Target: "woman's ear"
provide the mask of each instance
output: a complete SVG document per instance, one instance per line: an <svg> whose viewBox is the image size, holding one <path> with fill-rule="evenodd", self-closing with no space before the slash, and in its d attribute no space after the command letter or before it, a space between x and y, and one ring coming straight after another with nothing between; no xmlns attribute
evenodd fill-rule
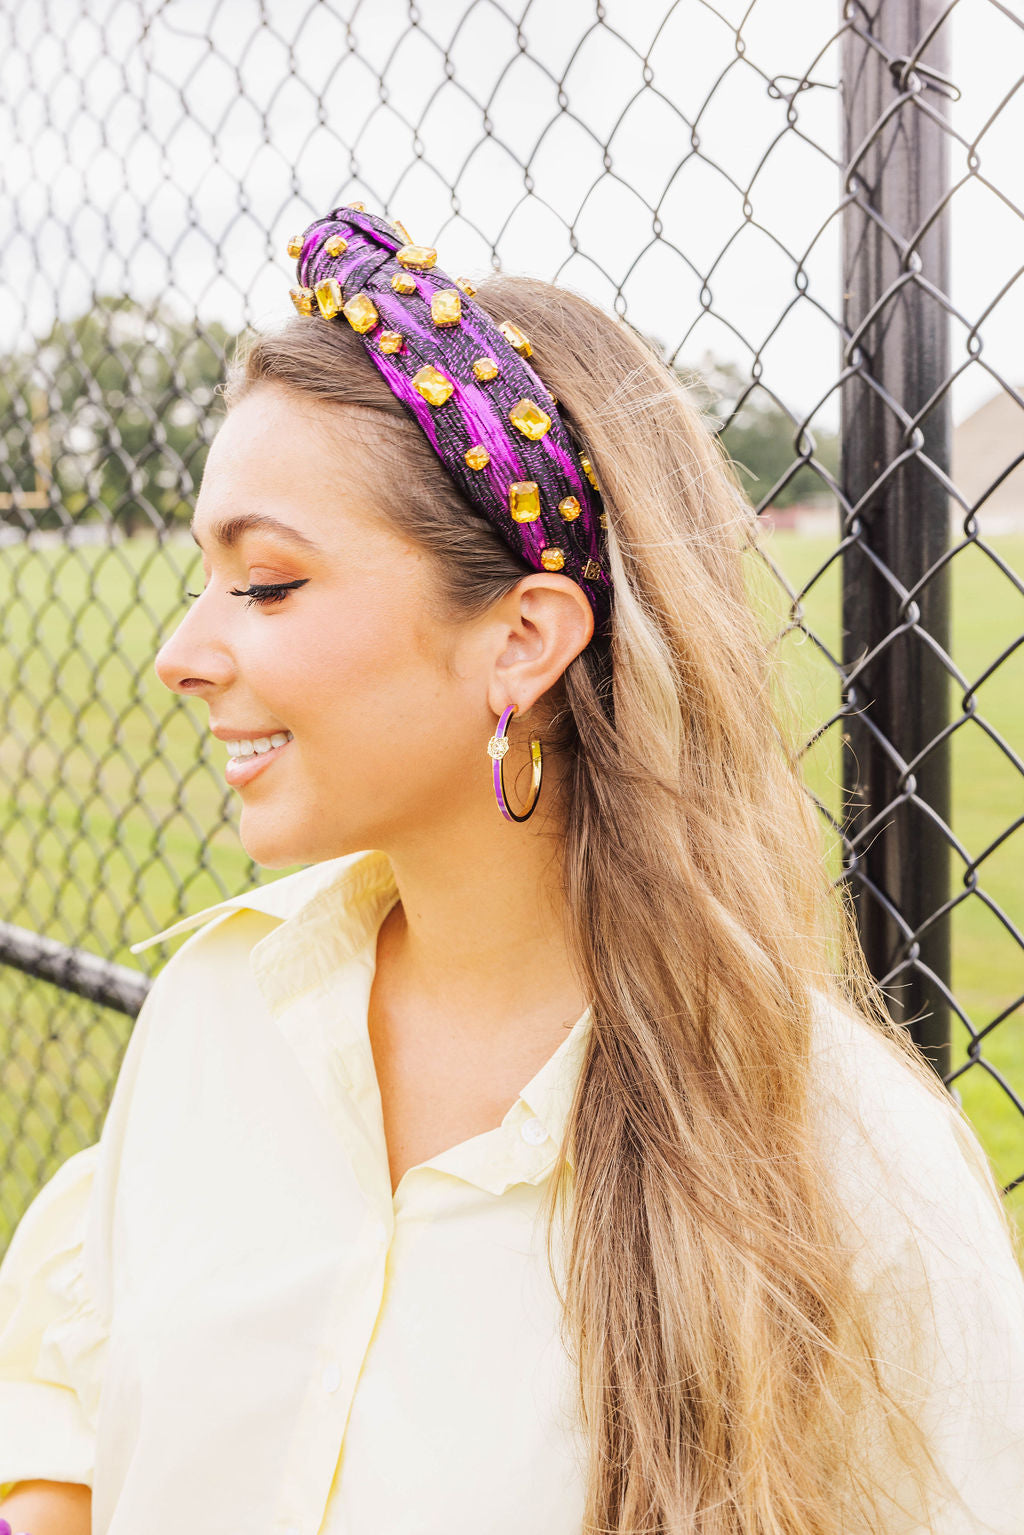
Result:
<svg viewBox="0 0 1024 1535"><path fill-rule="evenodd" d="M594 632L594 614L585 595L575 581L556 573L538 572L525 577L495 605L495 615L503 627L488 689L488 705L497 716L511 701L522 715L559 680L573 659L586 647Z"/></svg>

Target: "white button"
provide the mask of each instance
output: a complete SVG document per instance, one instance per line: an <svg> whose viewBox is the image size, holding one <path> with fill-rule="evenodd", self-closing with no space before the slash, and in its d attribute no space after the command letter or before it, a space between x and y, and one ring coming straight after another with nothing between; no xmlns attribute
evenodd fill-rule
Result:
<svg viewBox="0 0 1024 1535"><path fill-rule="evenodd" d="M520 1129L521 1137L530 1145L539 1145L548 1139L548 1132L540 1120L536 1118L530 1118L523 1122Z"/></svg>
<svg viewBox="0 0 1024 1535"><path fill-rule="evenodd" d="M323 1371L322 1376L322 1385L324 1390L329 1393L332 1393L338 1389L341 1379L341 1371L337 1364L328 1365Z"/></svg>

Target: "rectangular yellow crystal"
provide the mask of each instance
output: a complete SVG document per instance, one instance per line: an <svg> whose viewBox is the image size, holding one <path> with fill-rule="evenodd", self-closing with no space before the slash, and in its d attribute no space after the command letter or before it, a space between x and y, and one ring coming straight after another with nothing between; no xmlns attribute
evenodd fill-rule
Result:
<svg viewBox="0 0 1024 1535"><path fill-rule="evenodd" d="M289 239L287 247L287 254L294 259L298 259L302 255L303 240L301 235L294 235Z"/></svg>
<svg viewBox="0 0 1024 1535"><path fill-rule="evenodd" d="M523 435L532 440L538 440L543 437L550 427L552 418L535 403L527 398L521 398L509 413L509 420Z"/></svg>
<svg viewBox="0 0 1024 1535"><path fill-rule="evenodd" d="M536 482L512 482L509 487L509 502L511 515L516 522L525 522L536 520L540 515L540 507L539 486Z"/></svg>
<svg viewBox="0 0 1024 1535"><path fill-rule="evenodd" d="M289 294L296 309L300 314L307 316L313 314L314 294L312 289L304 287L296 287L289 290Z"/></svg>
<svg viewBox="0 0 1024 1535"><path fill-rule="evenodd" d="M399 352L403 346L404 338L400 332L389 330L384 330L379 337L379 345L381 352L392 354Z"/></svg>
<svg viewBox="0 0 1024 1535"><path fill-rule="evenodd" d="M461 296L456 288L438 290L431 296L431 316L435 326L446 326L458 324L461 319Z"/></svg>
<svg viewBox="0 0 1024 1535"><path fill-rule="evenodd" d="M523 331L511 321L501 321L497 328L513 348L523 356L529 358L532 354L532 346L529 339Z"/></svg>
<svg viewBox="0 0 1024 1535"><path fill-rule="evenodd" d="M493 380L498 375L498 368L496 362L491 357L480 357L472 363L472 372L478 381L485 382Z"/></svg>
<svg viewBox="0 0 1024 1535"><path fill-rule="evenodd" d="M339 313L342 307L342 299L341 288L336 278L329 277L318 283L314 290L318 306L322 315L326 318L332 318Z"/></svg>
<svg viewBox="0 0 1024 1535"><path fill-rule="evenodd" d="M412 383L419 393L431 404L437 406L443 405L449 398L454 388L453 382L431 365L426 365L413 376Z"/></svg>
<svg viewBox="0 0 1024 1535"><path fill-rule="evenodd" d="M342 311L354 329L362 335L375 327L379 319L378 311L369 296L363 292L355 295L344 304Z"/></svg>
<svg viewBox="0 0 1024 1535"><path fill-rule="evenodd" d="M348 242L341 236L336 234L329 237L325 243L324 248L325 253L330 257L335 258L343 254L347 250Z"/></svg>
<svg viewBox="0 0 1024 1535"><path fill-rule="evenodd" d="M417 291L417 285L412 276L405 272L398 272L391 278L391 286L394 291L404 295L411 295Z"/></svg>
<svg viewBox="0 0 1024 1535"><path fill-rule="evenodd" d="M399 249L396 253L396 258L402 266L419 270L426 270L434 266L437 258L437 252L435 248L411 244L407 244Z"/></svg>

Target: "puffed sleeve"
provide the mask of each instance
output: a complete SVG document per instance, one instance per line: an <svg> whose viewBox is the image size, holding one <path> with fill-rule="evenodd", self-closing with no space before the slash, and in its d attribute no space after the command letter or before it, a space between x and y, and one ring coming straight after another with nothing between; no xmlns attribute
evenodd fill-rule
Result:
<svg viewBox="0 0 1024 1535"><path fill-rule="evenodd" d="M884 1039L861 1019L833 1019L822 1063L841 1220L855 1257L855 1273L874 1320L882 1377L912 1412L930 1447L935 1467L924 1472L925 1492L895 1457L881 1424L866 1424L862 1444L870 1463L869 1478L879 1489L885 1535L1020 1535L1024 1528L1024 1281L1015 1240L990 1164L972 1126L951 1097L936 1098L911 1073Z"/></svg>
<svg viewBox="0 0 1024 1535"><path fill-rule="evenodd" d="M0 1268L0 1497L6 1496L14 1482L36 1478L93 1485L95 1426L107 1332L106 1324L90 1296L83 1259L87 1213L100 1146L98 1142L69 1157L39 1191L16 1227Z"/></svg>

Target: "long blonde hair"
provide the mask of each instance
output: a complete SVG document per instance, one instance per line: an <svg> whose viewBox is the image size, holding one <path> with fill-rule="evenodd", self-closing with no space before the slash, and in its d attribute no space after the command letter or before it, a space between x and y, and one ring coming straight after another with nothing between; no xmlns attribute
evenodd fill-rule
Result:
<svg viewBox="0 0 1024 1535"><path fill-rule="evenodd" d="M683 386L636 334L574 293L532 279L498 276L480 282L475 299L495 320L514 319L531 337L536 368L559 402L598 475L606 508L616 618L610 644L586 646L552 692L542 742L566 760L563 873L574 960L592 998L592 1030L551 1191L549 1236L560 1217L560 1285L567 1342L578 1366L580 1413L591 1449L584 1529L629 1535L837 1535L885 1529L856 1457L863 1418L886 1431L925 1500L928 1447L877 1367L872 1322L836 1228L827 1161L813 1124L813 1037L822 999L866 1021L934 1097L952 1101L885 1007L863 957L844 886L833 886L822 850L822 822L800 774L791 710L744 583L744 560L760 536L732 465ZM348 411L372 439L378 509L435 557L439 613L475 617L522 578L526 568L460 494L347 325L313 316L244 339L223 390L229 409L264 379Z"/></svg>

